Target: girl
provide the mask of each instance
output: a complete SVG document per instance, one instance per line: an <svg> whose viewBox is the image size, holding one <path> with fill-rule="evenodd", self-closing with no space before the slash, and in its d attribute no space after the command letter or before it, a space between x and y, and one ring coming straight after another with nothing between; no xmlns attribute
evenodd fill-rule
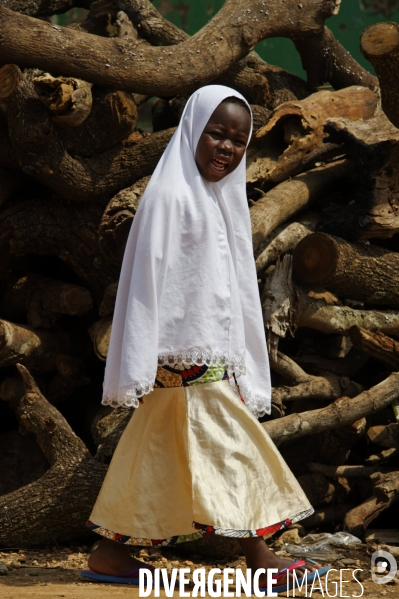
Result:
<svg viewBox="0 0 399 599"><path fill-rule="evenodd" d="M250 568L279 568L279 582L286 582L285 572L297 568L302 575L321 566L278 558L269 550L263 538L314 512L304 493L256 417L270 413L270 373L252 248L250 223L245 186L245 153L253 127L249 105L239 93L225 86L212 85L200 89L189 98L178 127L158 165L143 196L127 242L118 291L105 376L103 404L138 407L119 442L88 525L105 538L90 557L87 576L97 580L137 582L139 567L149 567L131 557L127 545L171 545L210 534L237 537ZM259 586L266 584L266 575L262 575Z"/></svg>

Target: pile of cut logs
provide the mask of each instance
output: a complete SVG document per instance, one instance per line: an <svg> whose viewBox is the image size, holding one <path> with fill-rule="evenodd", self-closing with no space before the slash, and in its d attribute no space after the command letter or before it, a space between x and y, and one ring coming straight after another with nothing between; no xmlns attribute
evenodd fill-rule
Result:
<svg viewBox="0 0 399 599"><path fill-rule="evenodd" d="M399 499L399 423L395 416L395 403L399 398L399 128L399 25L381 22L363 32L361 50L375 68L378 78L370 74L347 53L323 22L339 10L339 1L227 0L218 14L192 38L160 16L149 0L45 0L37 1L0 0L0 473L0 545L20 547L81 537L113 451L132 411L101 406L102 382L120 268L129 229L145 187L177 124L188 95L202 85L216 82L229 85L243 93L253 107L255 132L247 155L247 187L256 264L273 378L273 413L261 422L283 454L317 512L303 523L308 529L343 527L362 538L369 523ZM294 42L307 72L307 82L263 61L252 49L261 39L283 35ZM63 28L53 24L48 17L77 5L90 9L86 21ZM140 112L153 96L153 134L136 128Z"/></svg>

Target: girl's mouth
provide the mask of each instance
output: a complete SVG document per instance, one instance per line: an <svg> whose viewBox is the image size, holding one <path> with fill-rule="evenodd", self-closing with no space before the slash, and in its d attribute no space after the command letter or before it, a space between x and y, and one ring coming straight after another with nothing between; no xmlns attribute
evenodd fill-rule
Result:
<svg viewBox="0 0 399 599"><path fill-rule="evenodd" d="M213 168L219 172L223 172L228 169L229 164L230 163L226 160L215 158L214 157L211 161Z"/></svg>

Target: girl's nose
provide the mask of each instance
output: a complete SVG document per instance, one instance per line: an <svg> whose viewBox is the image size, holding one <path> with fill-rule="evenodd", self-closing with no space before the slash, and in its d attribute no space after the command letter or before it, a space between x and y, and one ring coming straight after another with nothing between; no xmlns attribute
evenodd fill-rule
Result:
<svg viewBox="0 0 399 599"><path fill-rule="evenodd" d="M220 148L226 150L224 151L232 152L233 150L233 145L230 139L222 139L219 145Z"/></svg>

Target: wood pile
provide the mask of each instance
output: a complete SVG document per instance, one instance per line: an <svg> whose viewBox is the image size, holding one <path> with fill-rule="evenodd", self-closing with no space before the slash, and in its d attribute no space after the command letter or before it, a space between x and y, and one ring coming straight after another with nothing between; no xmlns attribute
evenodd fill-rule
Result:
<svg viewBox="0 0 399 599"><path fill-rule="evenodd" d="M129 230L145 187L177 124L189 93L211 81L229 85L241 92L253 107L255 132L248 152L247 186L253 232L253 244L273 376L273 411L262 423L280 449L317 511L303 524L310 529L340 526L361 537L370 523L399 499L399 426L391 404L399 398L399 159L398 67L399 27L391 22L371 26L362 36L362 51L374 66L380 81L360 66L342 47L323 23L339 9L339 1L226 0L220 12L193 38L163 19L148 0L45 0L37 1L0 0L0 433L0 545L21 547L81 536L113 452L132 411L100 406L102 383L120 267ZM252 49L259 40L282 35L293 41L307 72L307 82L263 61ZM47 18L76 5L90 8L86 21L64 28L55 25ZM141 109L153 96L153 134L136 128Z"/></svg>

